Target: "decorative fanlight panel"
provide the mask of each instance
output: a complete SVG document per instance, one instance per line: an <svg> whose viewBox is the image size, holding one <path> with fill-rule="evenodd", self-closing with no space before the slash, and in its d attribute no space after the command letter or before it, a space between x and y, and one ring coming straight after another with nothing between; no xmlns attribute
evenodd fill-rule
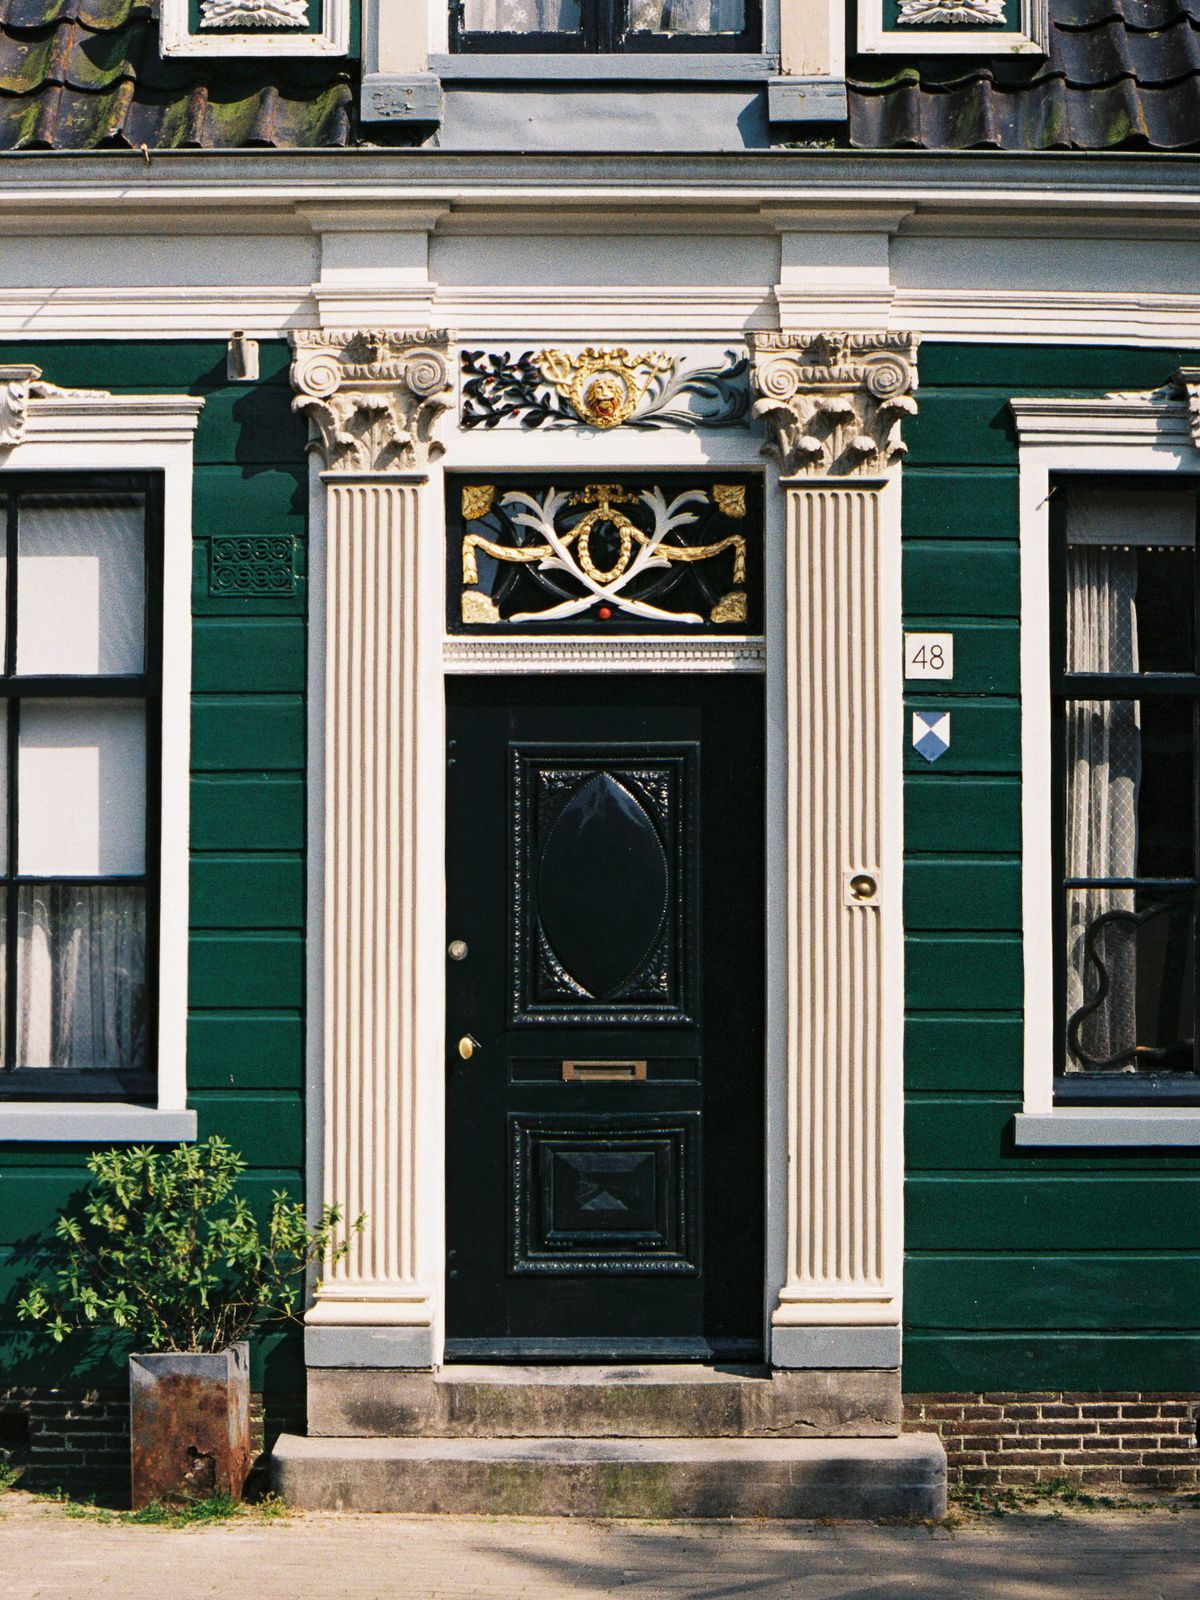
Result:
<svg viewBox="0 0 1200 1600"><path fill-rule="evenodd" d="M576 476L461 479L450 484L448 573L449 625L452 631L702 631L741 634L762 632L762 494L757 479L747 475Z"/></svg>

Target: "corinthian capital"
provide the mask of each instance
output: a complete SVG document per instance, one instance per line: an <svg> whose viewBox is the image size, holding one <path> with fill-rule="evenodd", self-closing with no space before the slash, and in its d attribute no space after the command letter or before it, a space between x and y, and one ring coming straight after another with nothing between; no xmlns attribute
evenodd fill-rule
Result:
<svg viewBox="0 0 1200 1600"><path fill-rule="evenodd" d="M835 476L876 474L889 468L906 449L901 437L902 419L918 410L911 393L916 384L916 335L904 333L752 333L754 414L764 419L771 437L763 452L777 458L784 473Z"/></svg>
<svg viewBox="0 0 1200 1600"><path fill-rule="evenodd" d="M431 437L436 421L451 403L450 335L444 330L320 330L296 330L293 335L292 383L297 392L293 408L308 415L311 425L310 448L319 452L328 471L383 472L420 468L443 453L443 446Z"/></svg>

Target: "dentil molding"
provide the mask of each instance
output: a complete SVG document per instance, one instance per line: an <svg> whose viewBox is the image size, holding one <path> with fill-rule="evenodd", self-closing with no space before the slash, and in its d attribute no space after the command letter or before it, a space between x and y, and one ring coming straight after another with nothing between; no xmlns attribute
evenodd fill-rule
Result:
<svg viewBox="0 0 1200 1600"><path fill-rule="evenodd" d="M764 419L770 436L763 452L776 458L784 475L859 476L885 472L906 449L901 437L902 418L915 413L917 335L909 333L791 333L751 332L753 414Z"/></svg>
<svg viewBox="0 0 1200 1600"><path fill-rule="evenodd" d="M445 450L432 434L437 420L452 402L451 335L444 330L295 330L292 335L294 354L290 376L297 394L292 407L308 416L313 429L309 447L321 456L327 472L385 473L421 469Z"/></svg>

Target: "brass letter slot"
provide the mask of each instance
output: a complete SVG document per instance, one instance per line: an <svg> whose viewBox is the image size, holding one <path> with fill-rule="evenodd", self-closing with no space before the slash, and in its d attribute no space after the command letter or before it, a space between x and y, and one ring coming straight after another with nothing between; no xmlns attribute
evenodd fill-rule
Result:
<svg viewBox="0 0 1200 1600"><path fill-rule="evenodd" d="M562 1065L562 1079L568 1082L622 1082L645 1081L647 1077L647 1060L563 1060Z"/></svg>

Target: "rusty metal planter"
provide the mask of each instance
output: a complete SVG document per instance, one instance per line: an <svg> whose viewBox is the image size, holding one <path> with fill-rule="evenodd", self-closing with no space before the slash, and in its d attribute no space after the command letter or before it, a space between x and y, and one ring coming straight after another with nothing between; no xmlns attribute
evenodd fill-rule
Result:
<svg viewBox="0 0 1200 1600"><path fill-rule="evenodd" d="M215 1354L147 1353L130 1356L132 1507L138 1509L153 1501L175 1503L223 1494L240 1501L251 1463L249 1420L249 1346L244 1341Z"/></svg>

